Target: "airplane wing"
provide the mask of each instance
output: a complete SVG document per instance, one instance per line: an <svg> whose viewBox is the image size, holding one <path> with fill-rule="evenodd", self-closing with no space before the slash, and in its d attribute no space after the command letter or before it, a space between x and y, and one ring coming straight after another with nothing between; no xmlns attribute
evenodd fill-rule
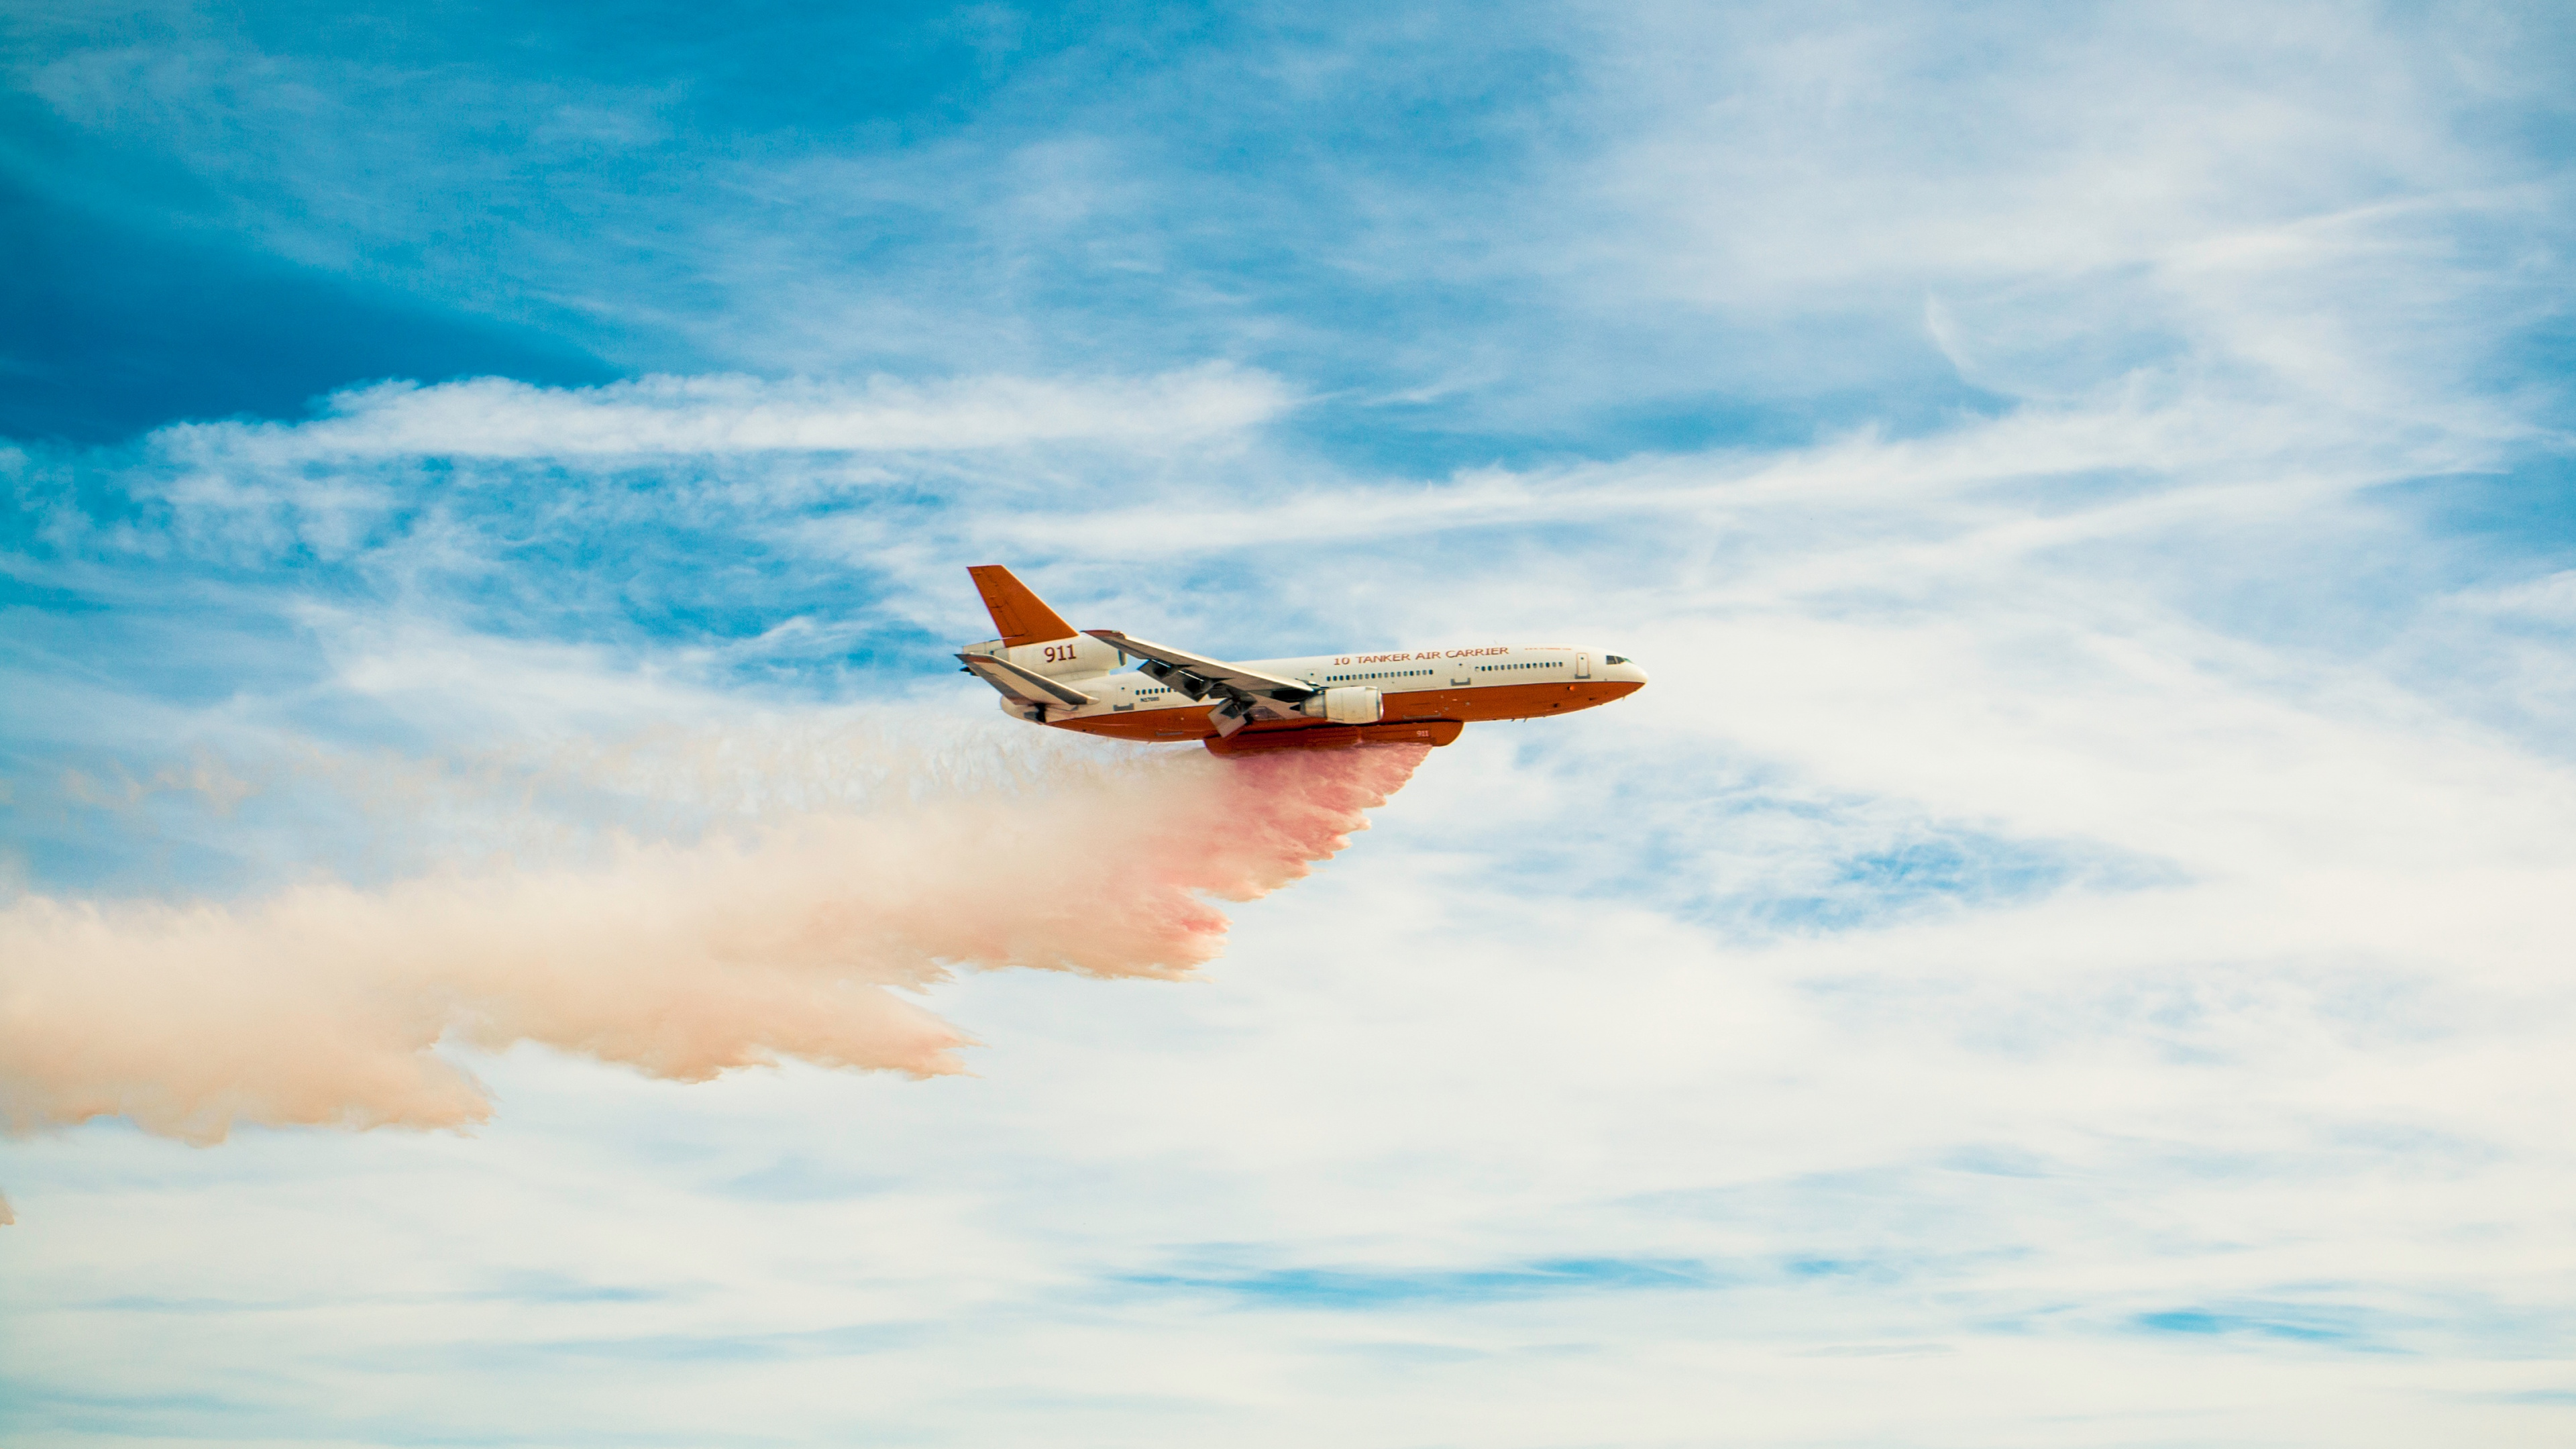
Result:
<svg viewBox="0 0 2576 1449"><path fill-rule="evenodd" d="M1115 630L1084 630L1125 652L1152 662L1142 668L1151 676L1174 685L1195 700L1212 693L1221 693L1248 706L1260 701L1294 704L1318 694L1318 687L1133 638Z"/></svg>
<svg viewBox="0 0 2576 1449"><path fill-rule="evenodd" d="M970 670L1007 697L1027 705L1078 708L1092 702L1091 697L1058 682L1004 660L985 655L960 653L956 657Z"/></svg>

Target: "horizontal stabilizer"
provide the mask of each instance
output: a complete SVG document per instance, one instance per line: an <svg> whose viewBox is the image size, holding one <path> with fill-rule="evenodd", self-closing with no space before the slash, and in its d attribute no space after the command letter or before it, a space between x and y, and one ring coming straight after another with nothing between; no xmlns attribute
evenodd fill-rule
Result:
<svg viewBox="0 0 2576 1449"><path fill-rule="evenodd" d="M1052 705L1078 709L1093 702L1091 696L1004 660L985 655L959 654L957 658L968 668L1006 697L1033 706Z"/></svg>

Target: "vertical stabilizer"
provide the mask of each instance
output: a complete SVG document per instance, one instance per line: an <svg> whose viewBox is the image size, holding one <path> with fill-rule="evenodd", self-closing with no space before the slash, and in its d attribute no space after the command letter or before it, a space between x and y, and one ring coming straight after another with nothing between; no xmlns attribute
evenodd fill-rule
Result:
<svg viewBox="0 0 2576 1449"><path fill-rule="evenodd" d="M968 569L1007 648L1079 637L1076 631L1011 573L1005 566L972 566Z"/></svg>

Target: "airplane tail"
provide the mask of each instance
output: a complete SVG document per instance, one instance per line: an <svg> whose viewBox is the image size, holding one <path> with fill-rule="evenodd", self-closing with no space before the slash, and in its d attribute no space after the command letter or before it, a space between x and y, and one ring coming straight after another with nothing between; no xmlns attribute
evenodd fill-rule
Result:
<svg viewBox="0 0 2576 1449"><path fill-rule="evenodd" d="M969 570L1005 646L1012 649L1045 642L1080 638L1078 632L1002 565L971 566Z"/></svg>
<svg viewBox="0 0 2576 1449"><path fill-rule="evenodd" d="M968 646L957 656L962 664L1002 695L1005 710L1021 718L1046 723L1048 709L1077 710L1091 703L1091 697L1066 683L1104 675L1125 664L1125 656L1112 645L1077 631L1004 566L971 566L969 571L1001 638Z"/></svg>

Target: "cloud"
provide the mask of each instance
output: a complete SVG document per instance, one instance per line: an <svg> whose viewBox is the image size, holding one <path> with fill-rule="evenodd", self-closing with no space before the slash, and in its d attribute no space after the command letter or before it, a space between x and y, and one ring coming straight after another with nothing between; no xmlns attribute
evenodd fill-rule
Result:
<svg viewBox="0 0 2576 1449"><path fill-rule="evenodd" d="M2032 408L1897 440L1864 432L1799 449L1731 450L1629 458L1607 463L1465 470L1437 483L1398 488L1373 482L1306 488L1286 500L1262 495L1167 499L1125 510L1086 510L1078 518L1020 511L981 522L985 535L1033 548L1049 542L1109 554L1151 555L1193 541L1237 548L1287 544L1333 544L1459 529L1510 529L1570 523L1602 528L1658 514L1686 516L1697 527L1764 526L1773 520L1824 513L1864 522L1873 545L1886 546L1918 530L2005 548L2039 548L2293 513L2366 487L2435 472L2474 470L2507 455L2495 442L2473 435L2410 429L2313 408L2249 404L2198 394L2116 397L2081 406ZM2051 500L2050 517L2033 517L2027 505L2035 494Z"/></svg>
<svg viewBox="0 0 2576 1449"><path fill-rule="evenodd" d="M543 388L494 377L428 386L394 382L333 395L315 421L290 424L177 424L153 435L154 449L181 463L277 468L312 462L404 457L508 459L830 452L941 452L1089 441L1129 443L1190 439L1256 427L1283 412L1290 400L1277 380L1256 372L1209 366L1142 379L1063 382L988 377L927 386L880 379L862 384L771 382L738 376L652 377L588 388Z"/></svg>
<svg viewBox="0 0 2576 1449"><path fill-rule="evenodd" d="M1609 1259L1543 1262L1476 1271L1386 1272L1289 1269L1242 1274L1142 1274L1124 1281L1136 1288L1151 1291L1228 1294L1272 1306L1349 1310L1393 1303L1471 1303L1568 1294L1706 1289L1714 1284L1706 1265L1689 1262Z"/></svg>

